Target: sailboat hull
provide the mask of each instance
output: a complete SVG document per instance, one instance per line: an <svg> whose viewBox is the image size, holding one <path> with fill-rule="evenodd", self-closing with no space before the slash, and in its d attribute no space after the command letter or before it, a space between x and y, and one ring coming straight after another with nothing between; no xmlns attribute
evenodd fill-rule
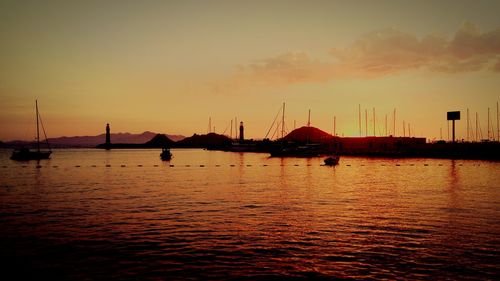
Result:
<svg viewBox="0 0 500 281"><path fill-rule="evenodd" d="M47 152L29 151L22 150L18 151L14 151L10 159L20 161L38 160L45 159L49 159L52 152Z"/></svg>

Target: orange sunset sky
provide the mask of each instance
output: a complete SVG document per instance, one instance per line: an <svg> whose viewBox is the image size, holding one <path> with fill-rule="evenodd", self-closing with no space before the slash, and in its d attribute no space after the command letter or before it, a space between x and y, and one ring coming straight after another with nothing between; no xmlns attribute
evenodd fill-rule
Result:
<svg viewBox="0 0 500 281"><path fill-rule="evenodd" d="M402 122L411 123L412 135L438 139L441 127L446 138L446 111L462 110L462 120L457 123L457 138L466 138L466 108L470 109L473 125L477 111L483 139L487 136L487 108L491 108L492 130L496 131L496 104L500 99L500 1L170 1L1 1L0 8L0 140L34 139L34 101L38 98L45 127L49 137L101 134L109 121L113 132L139 132L150 131L189 136L195 133L206 133L210 116L217 133L222 133L234 117L245 122L246 137L263 139L282 103L286 102L287 127L291 129L295 119L298 126L306 124L308 109L312 111L312 125L328 132L333 131L333 115L337 120L337 132L346 136L358 136L358 103L362 106L364 131L364 108L369 110L369 133L373 132L372 108L376 107L377 135L384 133L385 114L392 125L392 109L397 108L396 135L402 135Z"/></svg>

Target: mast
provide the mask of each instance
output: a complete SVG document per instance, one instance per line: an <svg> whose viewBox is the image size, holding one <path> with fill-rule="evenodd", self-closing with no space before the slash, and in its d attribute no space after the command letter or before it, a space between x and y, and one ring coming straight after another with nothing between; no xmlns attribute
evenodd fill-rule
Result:
<svg viewBox="0 0 500 281"><path fill-rule="evenodd" d="M309 108L308 117L308 121L307 126L310 127L310 121L311 111Z"/></svg>
<svg viewBox="0 0 500 281"><path fill-rule="evenodd" d="M39 134L39 121L38 104L36 99L36 120L37 136L37 152L40 152Z"/></svg>
<svg viewBox="0 0 500 281"><path fill-rule="evenodd" d="M393 119L393 133L395 137L396 135L396 108L394 108Z"/></svg>
<svg viewBox="0 0 500 281"><path fill-rule="evenodd" d="M361 122L361 111L360 104L358 104L358 114L359 130L359 135L361 138L362 133Z"/></svg>
<svg viewBox="0 0 500 281"><path fill-rule="evenodd" d="M475 131L476 136L475 137L476 141L478 141L478 114L476 111L476 121L475 119L476 123L475 121L476 125L476 133Z"/></svg>
<svg viewBox="0 0 500 281"><path fill-rule="evenodd" d="M387 114L385 114L385 136L388 136L387 131Z"/></svg>
<svg viewBox="0 0 500 281"><path fill-rule="evenodd" d="M405 122L403 119L403 137L406 137L406 131Z"/></svg>
<svg viewBox="0 0 500 281"><path fill-rule="evenodd" d="M282 137L282 141L284 141L284 128L285 112L285 103L283 103L282 119L282 131L281 133Z"/></svg>
<svg viewBox="0 0 500 281"><path fill-rule="evenodd" d="M230 139L232 139L232 133L233 125L233 121L231 118L230 129Z"/></svg>
<svg viewBox="0 0 500 281"><path fill-rule="evenodd" d="M469 121L469 110L467 107L467 142L469 142L469 124L470 126Z"/></svg>
<svg viewBox="0 0 500 281"><path fill-rule="evenodd" d="M499 122L499 110L498 101L497 102L496 104L497 108L496 106L497 111L496 109L497 113L497 141L500 141L500 137Z"/></svg>
<svg viewBox="0 0 500 281"><path fill-rule="evenodd" d="M334 124L334 131L333 132L335 137L336 135L336 116L334 116L334 121L333 119L334 123L333 126Z"/></svg>
<svg viewBox="0 0 500 281"><path fill-rule="evenodd" d="M376 136L376 124L375 113L375 109L373 106L373 124L374 124L373 126L373 130L374 134L372 135Z"/></svg>
<svg viewBox="0 0 500 281"><path fill-rule="evenodd" d="M487 132L488 136L488 140L490 140L490 109L488 106L488 119L487 124L488 128Z"/></svg>
<svg viewBox="0 0 500 281"><path fill-rule="evenodd" d="M368 120L367 113L367 109L365 109L365 135L367 138L368 134Z"/></svg>

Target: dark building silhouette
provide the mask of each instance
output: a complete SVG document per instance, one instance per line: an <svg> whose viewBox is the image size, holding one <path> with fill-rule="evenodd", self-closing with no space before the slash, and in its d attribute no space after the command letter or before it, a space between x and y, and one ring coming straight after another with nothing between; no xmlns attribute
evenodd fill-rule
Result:
<svg viewBox="0 0 500 281"><path fill-rule="evenodd" d="M106 126L106 140L105 145L106 149L110 149L111 145L110 138L110 131L109 122Z"/></svg>
<svg viewBox="0 0 500 281"><path fill-rule="evenodd" d="M244 129L243 122L240 122L239 133L239 140L242 141L244 140Z"/></svg>

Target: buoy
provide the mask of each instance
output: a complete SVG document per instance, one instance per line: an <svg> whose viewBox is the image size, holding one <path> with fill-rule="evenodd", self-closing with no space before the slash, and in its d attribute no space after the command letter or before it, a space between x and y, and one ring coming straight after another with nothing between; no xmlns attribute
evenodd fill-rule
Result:
<svg viewBox="0 0 500 281"><path fill-rule="evenodd" d="M294 166L300 166L298 164L294 164Z"/></svg>
<svg viewBox="0 0 500 281"><path fill-rule="evenodd" d="M170 167L174 167L174 165L169 165Z"/></svg>
<svg viewBox="0 0 500 281"><path fill-rule="evenodd" d="M400 166L400 164L396 164L396 166Z"/></svg>
<svg viewBox="0 0 500 281"><path fill-rule="evenodd" d="M428 166L428 164L424 164L424 166Z"/></svg>
<svg viewBox="0 0 500 281"><path fill-rule="evenodd" d="M141 167L144 166L140 164L136 166Z"/></svg>
<svg viewBox="0 0 500 281"><path fill-rule="evenodd" d="M91 167L96 167L96 165L91 165Z"/></svg>
<svg viewBox="0 0 500 281"><path fill-rule="evenodd" d="M361 164L361 166L366 166L363 164Z"/></svg>
<svg viewBox="0 0 500 281"><path fill-rule="evenodd" d="M443 164L438 164L438 166L443 166Z"/></svg>
<svg viewBox="0 0 500 281"><path fill-rule="evenodd" d="M155 164L155 165L152 166L157 167L159 166Z"/></svg>
<svg viewBox="0 0 500 281"><path fill-rule="evenodd" d="M245 165L248 167L253 166L250 164Z"/></svg>
<svg viewBox="0 0 500 281"><path fill-rule="evenodd" d="M185 167L190 167L190 165L185 165Z"/></svg>
<svg viewBox="0 0 500 281"><path fill-rule="evenodd" d="M111 165L109 164L107 164L106 167L111 167Z"/></svg>
<svg viewBox="0 0 500 281"><path fill-rule="evenodd" d="M43 166L37 165L36 168L41 168Z"/></svg>
<svg viewBox="0 0 500 281"><path fill-rule="evenodd" d="M347 164L346 166L351 166L351 164Z"/></svg>
<svg viewBox="0 0 500 281"><path fill-rule="evenodd" d="M218 164L214 166L219 167L221 166Z"/></svg>
<svg viewBox="0 0 500 281"><path fill-rule="evenodd" d="M263 166L269 166L267 164L263 164Z"/></svg>
<svg viewBox="0 0 500 281"><path fill-rule="evenodd" d="M232 164L229 166L233 167L236 165Z"/></svg>
<svg viewBox="0 0 500 281"><path fill-rule="evenodd" d="M206 165L199 165L200 167L204 167Z"/></svg>

